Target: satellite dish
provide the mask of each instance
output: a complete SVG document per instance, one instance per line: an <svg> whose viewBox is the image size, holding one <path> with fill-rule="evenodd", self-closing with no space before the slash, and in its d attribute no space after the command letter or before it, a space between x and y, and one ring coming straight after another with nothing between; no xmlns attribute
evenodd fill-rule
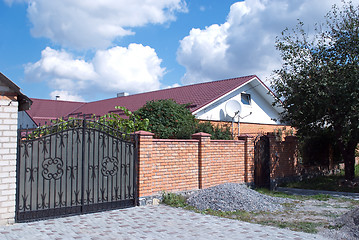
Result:
<svg viewBox="0 0 359 240"><path fill-rule="evenodd" d="M227 115L228 115L233 118L237 115L239 115L239 114L241 110L241 106L239 102L235 100L231 100L226 103L225 108Z"/></svg>

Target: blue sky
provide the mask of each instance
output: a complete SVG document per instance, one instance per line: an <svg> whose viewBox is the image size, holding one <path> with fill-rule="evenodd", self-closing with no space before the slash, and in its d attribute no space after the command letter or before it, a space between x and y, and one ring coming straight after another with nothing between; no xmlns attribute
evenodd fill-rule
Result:
<svg viewBox="0 0 359 240"><path fill-rule="evenodd" d="M280 67L281 60L274 46L276 38L285 27L293 28L299 19L303 20L310 33L314 22L324 22L323 17L333 4L341 5L341 0L248 0L244 1L194 0L154 0L150 1L136 0L108 0L104 1L86 0L0 0L0 71L17 84L27 96L34 98L54 99L57 94L61 100L91 101L115 97L117 92L136 93L195 83L210 81L255 74L269 84L271 71ZM358 4L359 0L354 0L353 4Z"/></svg>

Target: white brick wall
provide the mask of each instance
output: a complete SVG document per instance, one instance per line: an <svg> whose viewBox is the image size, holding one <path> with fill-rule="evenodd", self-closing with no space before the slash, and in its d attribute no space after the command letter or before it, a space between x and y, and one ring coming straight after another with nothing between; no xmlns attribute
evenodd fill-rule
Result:
<svg viewBox="0 0 359 240"><path fill-rule="evenodd" d="M15 203L16 181L16 163L17 137L16 139L17 131L17 116L18 103L15 101L6 100L2 99L0 102L0 225L8 224L14 222L15 218Z"/></svg>

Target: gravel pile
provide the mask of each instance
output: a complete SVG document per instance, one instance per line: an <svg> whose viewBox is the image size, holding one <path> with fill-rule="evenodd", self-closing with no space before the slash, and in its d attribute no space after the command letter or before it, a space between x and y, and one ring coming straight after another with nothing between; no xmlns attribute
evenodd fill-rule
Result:
<svg viewBox="0 0 359 240"><path fill-rule="evenodd" d="M355 209L350 211L344 214L340 217L335 220L335 224L341 226L340 231L342 235L340 236L345 236L345 238L339 238L342 239L348 239L346 240L355 239L359 239L359 207Z"/></svg>
<svg viewBox="0 0 359 240"><path fill-rule="evenodd" d="M280 204L285 203L292 202L292 200L283 198L272 197L265 195L259 193L247 187L246 185L234 183L227 183L213 187L212 187L198 191L188 198L187 203L190 205L195 207L200 210L204 210L209 209L225 211L233 211L240 210L256 212L263 211L268 211L272 212L279 211L283 211L284 207Z"/></svg>

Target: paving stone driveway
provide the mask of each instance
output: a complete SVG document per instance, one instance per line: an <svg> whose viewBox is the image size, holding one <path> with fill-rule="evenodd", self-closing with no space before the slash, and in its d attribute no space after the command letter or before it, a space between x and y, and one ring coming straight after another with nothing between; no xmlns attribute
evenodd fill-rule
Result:
<svg viewBox="0 0 359 240"><path fill-rule="evenodd" d="M160 205L158 206L149 206L137 207L69 217L26 223L19 223L7 226L0 226L0 239L27 239L25 240L34 239L38 240L43 239L114 239L118 240L133 239L201 239L205 240L216 239L293 239L297 240L304 239L325 239L321 236L297 232L238 221L200 214L180 209Z"/></svg>

